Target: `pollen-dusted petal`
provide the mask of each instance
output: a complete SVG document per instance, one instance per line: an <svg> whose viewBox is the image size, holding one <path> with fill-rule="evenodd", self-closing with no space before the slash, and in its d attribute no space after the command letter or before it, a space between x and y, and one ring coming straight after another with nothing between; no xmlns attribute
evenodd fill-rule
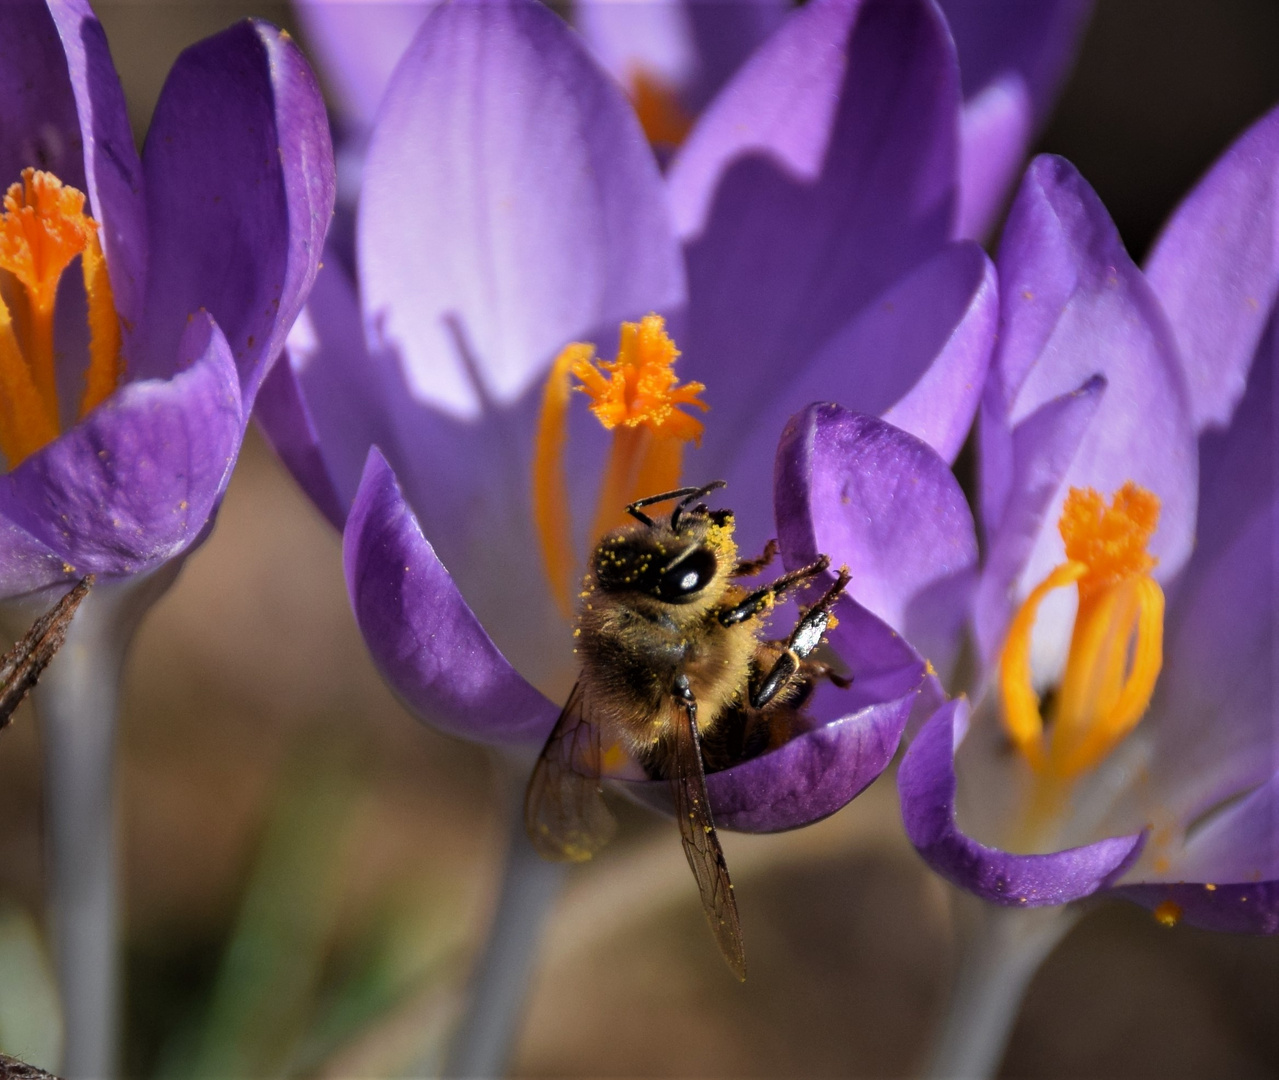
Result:
<svg viewBox="0 0 1279 1080"><path fill-rule="evenodd" d="M1147 574L1157 562L1147 551L1148 544L1158 525L1160 501L1155 494L1129 481L1114 495L1111 506L1107 508L1101 495L1093 489L1071 489L1066 498L1059 526L1066 549L1067 558L1084 564L1090 569L1081 584L1081 592L1105 588L1127 578Z"/></svg>

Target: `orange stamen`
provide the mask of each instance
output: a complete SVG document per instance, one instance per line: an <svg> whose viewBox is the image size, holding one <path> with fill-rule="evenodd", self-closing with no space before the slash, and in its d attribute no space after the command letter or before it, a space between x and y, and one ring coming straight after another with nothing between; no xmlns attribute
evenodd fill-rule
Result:
<svg viewBox="0 0 1279 1080"><path fill-rule="evenodd" d="M659 315L651 314L638 323L622 323L617 360L596 365L586 357L573 364L571 369L592 401L591 410L605 428L615 433L602 487L592 540L627 520L624 507L639 497L677 486L684 442L700 442L703 423L679 408L686 405L705 410L709 407L697 397L706 389L701 383L680 384L672 368L679 354Z"/></svg>
<svg viewBox="0 0 1279 1080"><path fill-rule="evenodd" d="M123 372L120 325L116 311L105 260L97 234L90 237L82 256L82 268L88 303L88 322L90 331L89 362L85 376L85 388L77 414L82 418L111 394L118 385Z"/></svg>
<svg viewBox="0 0 1279 1080"><path fill-rule="evenodd" d="M14 466L57 436L58 430L35 383L20 349L8 306L0 298L0 447L10 465Z"/></svg>
<svg viewBox="0 0 1279 1080"><path fill-rule="evenodd" d="M682 144L692 126L692 119L684 109L675 90L659 77L641 67L635 67L630 74L630 96L636 113L646 136L652 145L674 148Z"/></svg>
<svg viewBox="0 0 1279 1080"><path fill-rule="evenodd" d="M571 516L564 478L563 461L571 387L570 374L572 366L581 359L589 360L593 347L576 342L566 347L555 360L545 388L535 444L533 464L533 505L534 521L552 594L565 617L570 617L572 611L570 578L573 566L571 539Z"/></svg>
<svg viewBox="0 0 1279 1080"><path fill-rule="evenodd" d="M59 413L55 360L54 313L60 277L76 256L81 256L87 298L90 344L85 391L78 414L82 416L113 391L121 375L119 323L95 220L84 213L85 195L49 173L29 168L22 172L22 182L11 185L4 198L0 224L0 270L8 271L21 289L14 289L12 313L7 305L0 329L0 388L6 396L0 411L0 442L11 467L58 435ZM35 389L34 399L25 389L28 383Z"/></svg>
<svg viewBox="0 0 1279 1080"><path fill-rule="evenodd" d="M622 323L617 360L595 363L592 346L572 343L554 361L544 394L533 461L534 519L550 584L557 603L567 616L573 608L570 581L572 570L571 523L562 468L571 375L591 400L591 410L603 426L615 434L605 471L591 540L626 520L624 506L640 497L678 486L684 443L701 439L702 423L681 407L709 408L699 397L705 387L699 383L680 384L672 366L679 355L659 316L651 313L638 323Z"/></svg>
<svg viewBox="0 0 1279 1080"><path fill-rule="evenodd" d="M999 682L1005 728L1016 746L1044 783L1057 789L1098 764L1137 725L1148 706L1162 663L1163 592L1149 574L1156 561L1146 548L1158 522L1159 498L1129 481L1115 496L1109 509L1096 491L1071 489L1059 523L1069 561L1056 568L1031 593L1013 619L1000 662ZM1047 736L1038 698L1031 685L1030 642L1038 607L1050 591L1076 584L1080 601L1051 726Z"/></svg>

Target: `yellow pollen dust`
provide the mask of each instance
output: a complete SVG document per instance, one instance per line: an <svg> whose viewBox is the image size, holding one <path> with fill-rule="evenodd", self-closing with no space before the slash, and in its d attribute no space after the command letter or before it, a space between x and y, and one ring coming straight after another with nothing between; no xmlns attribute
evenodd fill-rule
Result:
<svg viewBox="0 0 1279 1080"><path fill-rule="evenodd" d="M678 487L684 444L700 441L703 423L683 409L691 407L705 411L708 407L699 397L706 387L696 382L681 384L672 367L680 354L659 315L649 314L638 323L622 322L616 360L596 362L591 344L569 344L554 361L544 392L533 461L533 500L534 518L553 595L566 616L571 614L572 532L563 464L569 404L574 388L588 395L592 414L614 435L603 479L591 541L627 520L625 506L641 497Z"/></svg>
<svg viewBox="0 0 1279 1080"><path fill-rule="evenodd" d="M631 71L629 80L631 101L648 141L655 146L675 148L682 144L692 126L692 119L680 102L676 91L658 76L641 67L636 67Z"/></svg>
<svg viewBox="0 0 1279 1080"><path fill-rule="evenodd" d="M1175 901L1169 899L1162 902L1153 909L1152 913L1156 921L1162 925L1169 928L1175 927L1181 919L1183 912L1182 906Z"/></svg>
<svg viewBox="0 0 1279 1080"><path fill-rule="evenodd" d="M1056 794L1077 777L1096 766L1138 724L1148 705L1162 664L1164 593L1149 574L1157 562L1146 547L1158 524L1160 503L1156 495L1129 481L1106 506L1102 496L1090 489L1070 489L1059 524L1068 558L1033 589L1013 619L1000 661L999 683L1005 729L1040 780L1038 795ZM1040 604L1052 590L1076 585L1079 601L1065 668L1047 726L1031 681L1031 637Z"/></svg>
<svg viewBox="0 0 1279 1080"><path fill-rule="evenodd" d="M11 468L59 435L60 423L54 348L54 312L61 275L79 255L87 298L90 339L86 384L77 415L83 416L113 391L120 377L120 329L95 219L84 213L85 195L48 172L27 168L4 196L0 225L0 271L6 272L0 304L0 446Z"/></svg>

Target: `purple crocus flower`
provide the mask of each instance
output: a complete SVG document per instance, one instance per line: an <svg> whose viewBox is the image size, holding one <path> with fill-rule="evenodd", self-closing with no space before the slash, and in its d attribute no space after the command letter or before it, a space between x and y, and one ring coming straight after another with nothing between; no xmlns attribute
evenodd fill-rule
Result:
<svg viewBox="0 0 1279 1080"><path fill-rule="evenodd" d="M791 416L815 398L829 397L900 424L931 469L946 471L972 422L992 344L997 305L992 266L973 243L952 243L960 88L951 39L935 7L924 2L819 0L793 13L706 110L663 178L625 97L549 10L521 2L447 5L430 14L391 81L369 149L358 219L359 292L329 266L259 401L259 414L278 451L327 518L343 529L348 588L365 640L383 672L413 709L446 731L492 743L532 743L545 737L574 679L567 592L591 542L590 523L661 487L651 447L665 439L656 425L607 431L568 394L569 342L611 340L620 322L662 311L682 352L679 375L703 383L699 447L665 444L689 478L726 478L745 554L769 537L776 442ZM723 824L760 831L794 826L835 810L889 762L923 676L923 661L864 604L847 601L832 640L858 676L854 688L815 703L816 727L785 748L712 779L711 795ZM667 350L661 378L670 375L671 341L652 328L655 315L624 331L624 348ZM912 484L913 460L888 452L873 463L882 492ZM776 489L777 530L786 547L793 502L788 481Z"/></svg>
<svg viewBox="0 0 1279 1080"><path fill-rule="evenodd" d="M85 2L5 4L0 84L9 101L0 149L0 176L12 183L0 229L0 264L16 279L0 329L0 366L6 392L0 436L10 469L0 485L0 597L14 601L97 574L100 589L144 575L179 557L202 537L229 478L256 392L314 278L333 195L331 154L322 102L307 63L287 37L266 24L246 22L192 47L178 59L160 98L142 159L135 150L121 90L100 25ZM83 284L62 269L83 250Z"/></svg>
<svg viewBox="0 0 1279 1080"><path fill-rule="evenodd" d="M955 236L981 238L989 232L1003 206L1033 138L1041 130L1068 70L1091 12L1091 0L937 0L955 40L963 74L960 157L960 193ZM789 0L576 0L569 9L570 19L598 61L625 87L652 142L668 151L682 142L693 122L756 49L781 26L795 5ZM296 0L297 13L321 67L332 80L348 153L359 159L390 75L435 0L384 0L374 3Z"/></svg>
<svg viewBox="0 0 1279 1080"><path fill-rule="evenodd" d="M314 76L288 36L263 23L245 22L190 48L177 60L160 96L142 156L137 154L104 32L84 0L11 0L0 12L1 177L7 189L0 225L0 263L7 279L0 311L0 447L9 470L0 479L0 618L22 626L79 578L96 574L97 584L78 612L61 657L34 692L46 765L48 879L67 1038L66 1074L106 1077L113 1069L116 989L112 744L121 673L130 637L150 604L171 583L187 553L208 533L238 453L254 398L313 282L333 203L334 175L326 116Z"/></svg>
<svg viewBox="0 0 1279 1080"><path fill-rule="evenodd" d="M1144 903L1169 925L1181 919L1206 928L1271 933L1279 929L1279 767L1274 684L1276 538L1279 534L1279 492L1273 459L1276 291L1279 287L1279 115L1278 110L1263 118L1228 151L1173 215L1142 273L1128 258L1100 201L1067 162L1045 157L1032 164L1012 210L998 259L1003 292L999 343L981 410L982 506L988 553L974 602L976 649L986 674L973 678L977 705L952 700L927 722L902 762L899 778L906 831L925 859L949 880L993 903L1015 907L1058 905L1105 890ZM1036 691L1057 687L1051 727L1044 732Z"/></svg>

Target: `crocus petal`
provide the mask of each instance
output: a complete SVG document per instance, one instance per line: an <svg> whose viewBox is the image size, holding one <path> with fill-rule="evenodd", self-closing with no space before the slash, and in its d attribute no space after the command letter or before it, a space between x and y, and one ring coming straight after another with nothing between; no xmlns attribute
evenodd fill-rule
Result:
<svg viewBox="0 0 1279 1080"><path fill-rule="evenodd" d="M328 519L341 529L362 475L369 448L375 444L389 451L394 443L389 412L399 390L385 357L370 355L365 342L362 322L354 288L338 260L330 249L306 305L287 338L285 356L272 369L262 387L254 412L282 460Z"/></svg>
<svg viewBox="0 0 1279 1080"><path fill-rule="evenodd" d="M1055 523L1068 487L1090 487L1109 494L1131 479L1161 498L1160 525L1150 544L1162 580L1175 576L1193 548L1197 476L1196 444L1175 343L1157 302L1139 270L1132 264L1101 201L1066 160L1043 156L1031 164L1010 214L998 256L1002 314L999 340L981 421L1009 431L1045 404L1074 390L1097 373L1106 377L1108 389L1066 475L1046 520ZM1056 528L1043 528L1015 591L1020 598L1064 558L1063 545ZM996 501L986 491L983 506Z"/></svg>
<svg viewBox="0 0 1279 1080"><path fill-rule="evenodd" d="M999 510L989 509L984 519L988 528L989 549L975 600L974 623L980 655L988 665L995 659L1017 602L1015 587L1040 535L1049 527L1048 516L1081 443L1094 421L1106 389L1105 379L1095 375L1077 390L1046 403L1008 433L997 423L982 425L982 473L988 493L996 489L995 475L1003 466L1007 476L997 485L1004 492L1001 500L992 494L991 505L998 504Z"/></svg>
<svg viewBox="0 0 1279 1080"><path fill-rule="evenodd" d="M772 833L802 827L835 813L863 791L890 764L917 696L913 693L894 701L871 705L794 738L779 749L729 769L707 775L707 789L715 823L718 828L749 833ZM628 795L668 815L674 811L668 783L619 781Z"/></svg>
<svg viewBox="0 0 1279 1080"><path fill-rule="evenodd" d="M706 383L714 417L707 433L747 431L760 404L769 401L780 378L800 373L827 339L899 276L938 249L949 236L953 214L959 78L950 38L935 8L912 0L817 0L795 11L712 103L673 162L668 180L679 235L684 239L689 277L689 308L676 336L685 355L685 375Z"/></svg>
<svg viewBox="0 0 1279 1080"><path fill-rule="evenodd" d="M1279 366L1279 312L1274 312L1247 373L1247 386L1226 430L1207 429L1200 438L1200 502L1195 561L1225 547L1260 513L1274 502L1279 485L1279 460L1273 456L1275 433L1279 418L1276 414L1276 370Z"/></svg>
<svg viewBox="0 0 1279 1080"><path fill-rule="evenodd" d="M45 0L15 0L4 5L5 32L0 38L0 103L3 107L4 137L0 141L0 187L18 181L23 168L34 166L54 172L64 182L85 191L86 182L76 98L68 74L68 65L55 21Z"/></svg>
<svg viewBox="0 0 1279 1080"><path fill-rule="evenodd" d="M1061 904L1087 896L1110 884L1137 858L1146 838L1143 832L1046 854L1017 855L982 845L961 832L955 820L956 779L953 756L969 722L967 701L958 698L942 707L924 726L907 751L897 773L904 825L909 839L932 868L948 880L985 900L1006 906L1034 907Z"/></svg>
<svg viewBox="0 0 1279 1080"><path fill-rule="evenodd" d="M988 233L1035 134L1042 128L1077 49L1092 6L1090 0L1040 0L1034 4L1018 0L938 0L953 34L959 58L964 98L961 143L960 212L956 236L982 238Z"/></svg>
<svg viewBox="0 0 1279 1080"><path fill-rule="evenodd" d="M559 711L508 664L471 611L420 530L389 465L375 447L369 459L344 532L343 551L347 587L356 618L370 652L385 678L413 710L438 728L465 738L494 743L530 742L546 739Z"/></svg>
<svg viewBox="0 0 1279 1080"><path fill-rule="evenodd" d="M354 0L295 0L294 8L303 31L308 52L315 57L320 71L330 80L343 121L358 133L371 127L378 106L396 65L437 0L375 0L365 3Z"/></svg>
<svg viewBox="0 0 1279 1080"><path fill-rule="evenodd" d="M1225 153L1173 214L1148 259L1147 275L1168 316L1179 343L1196 427L1226 424L1244 390L1248 369L1279 289L1279 112L1278 108L1256 123Z"/></svg>
<svg viewBox="0 0 1279 1080"><path fill-rule="evenodd" d="M642 3L578 0L572 8L572 20L599 61L626 87L640 70L678 92L682 106L695 116L759 45L780 26L791 6L787 0L648 0Z"/></svg>
<svg viewBox="0 0 1279 1080"><path fill-rule="evenodd" d="M70 430L0 479L0 578L6 595L18 594L91 573L111 578L144 572L180 554L199 539L227 484L245 425L234 362L222 332L205 312L194 316L179 346L179 373L168 380L134 382L121 389Z"/></svg>
<svg viewBox="0 0 1279 1080"><path fill-rule="evenodd" d="M442 5L429 16L398 68L387 92L369 151L359 221L358 254L370 347L397 356L412 397L462 418L473 418L490 404L509 405L536 385L556 353L569 341L600 332L612 339L619 320L668 306L682 296L682 274L655 161L626 99L557 16L532 0L505 0L495 3Z"/></svg>
<svg viewBox="0 0 1279 1080"><path fill-rule="evenodd" d="M943 671L952 662L966 617L978 557L975 528L964 494L944 461L925 444L885 422L828 404L812 405L790 422L779 443L775 478L779 540L789 565L802 565L825 552L835 567L845 563L852 573L848 594L901 633Z"/></svg>
<svg viewBox="0 0 1279 1080"><path fill-rule="evenodd" d="M1279 932L1279 880L1245 884L1217 885L1210 890L1206 884L1177 883L1123 886L1114 890L1114 894L1131 900L1153 910L1170 901L1176 905L1179 918L1189 924L1220 932L1271 934Z"/></svg>
<svg viewBox="0 0 1279 1080"><path fill-rule="evenodd" d="M313 281L333 205L334 178L328 122L315 78L291 38L265 23L246 21L188 48L176 61L160 96L143 152L150 244L143 375L165 374L173 360L172 350L190 313L204 307L224 329L239 368L246 404L251 404L268 364L274 361Z"/></svg>
<svg viewBox="0 0 1279 1080"><path fill-rule="evenodd" d="M965 244L949 246L888 294L885 304L910 303L926 298L927 308L914 307L909 317L921 327L936 331L945 324L945 315L962 309L962 314L949 323L944 343L935 350L931 363L920 365L909 389L881 414L886 421L927 443L947 462L955 462L974 420L994 342L998 316L998 291L994 267L979 248ZM865 322L889 334L876 342L895 365L901 363L897 348L908 362L902 365L909 372L913 333L905 332L899 337L889 328L892 324L882 304L873 306ZM903 314L895 320L897 332L903 332L907 316ZM934 322L934 309L942 312L942 323Z"/></svg>
<svg viewBox="0 0 1279 1080"><path fill-rule="evenodd" d="M1256 788L1195 824L1182 850L1170 863L1167 871L1160 875L1164 880L1181 880L1221 882L1250 882L1279 879L1279 750L1271 746L1269 756L1269 776Z"/></svg>
<svg viewBox="0 0 1279 1080"><path fill-rule="evenodd" d="M101 226L99 235L108 265L115 307L123 319L126 330L140 321L146 260L142 170L128 118L123 91L112 62L105 34L86 0L68 0L48 6L63 47L79 124L79 135L84 155L84 182L92 213ZM27 50L30 39L9 24L13 5L5 5L6 33ZM5 175L5 182L17 178L17 173ZM40 76L47 81L51 68ZM43 165L57 173L55 165Z"/></svg>
<svg viewBox="0 0 1279 1080"><path fill-rule="evenodd" d="M939 0L956 44L960 60L965 99L971 99L985 87L1014 72L1026 86L1034 106L1036 124L1043 124L1069 68L1093 6L1091 0L1045 0L1029 5L1020 0Z"/></svg>
<svg viewBox="0 0 1279 1080"><path fill-rule="evenodd" d="M1258 515L1229 546L1193 559L1170 612L1163 669L1145 728L1152 745L1147 780L1140 793L1156 819L1189 824L1213 807L1279 773L1279 721L1275 714L1278 637L1276 614L1279 593L1279 502Z"/></svg>
<svg viewBox="0 0 1279 1080"><path fill-rule="evenodd" d="M748 431L728 429L712 412L703 451L689 457L689 468L728 479L738 513L739 543L752 551L766 538L761 526L767 515L756 511L752 497L764 498L756 479L771 472L777 437L793 415L814 401L831 400L855 412L879 415L930 445L949 461L958 454L973 420L994 340L998 307L993 265L974 244L951 244L902 279L837 333L805 371L777 379L759 416Z"/></svg>
<svg viewBox="0 0 1279 1080"><path fill-rule="evenodd" d="M1115 892L1152 909L1171 900L1177 906L1179 917L1191 924L1215 930L1254 933L1279 933L1279 774L1272 759L1271 779L1200 826L1156 882L1144 881L1121 885Z"/></svg>
<svg viewBox="0 0 1279 1080"><path fill-rule="evenodd" d="M954 235L966 238L985 238L993 227L1024 160L1034 131L1033 103L1023 82L1017 77L1006 77L993 83L965 102L961 117L959 157L959 196Z"/></svg>
<svg viewBox="0 0 1279 1080"><path fill-rule="evenodd" d="M299 485L327 520L340 531L345 524L347 505L340 497L324 458L323 447L299 380L287 353L280 361L271 367L261 387L254 408L254 414L276 453ZM306 318L305 309L299 323Z"/></svg>
<svg viewBox="0 0 1279 1080"><path fill-rule="evenodd" d="M1161 819L1185 823L1266 779L1275 772L1279 738L1275 710L1279 664L1272 659L1279 635L1274 618L1279 596L1279 461L1275 457L1275 369L1279 361L1279 341L1273 320L1250 371L1247 389L1228 430L1205 432L1201 439L1202 513L1196 550L1172 596L1165 635L1165 663L1151 711L1144 725L1153 747L1147 796Z"/></svg>

